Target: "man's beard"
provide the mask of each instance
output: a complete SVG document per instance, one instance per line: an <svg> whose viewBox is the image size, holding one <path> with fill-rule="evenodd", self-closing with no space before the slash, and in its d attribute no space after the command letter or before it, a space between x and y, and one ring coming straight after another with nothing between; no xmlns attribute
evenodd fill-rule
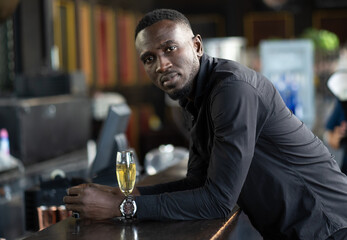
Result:
<svg viewBox="0 0 347 240"><path fill-rule="evenodd" d="M191 93L193 89L193 86L194 80L196 76L199 71L199 60L196 58L193 59L193 64L194 68L191 72L188 79L189 79L185 86L181 89L174 92L170 94L168 94L171 99L176 100L180 100L189 96Z"/></svg>
<svg viewBox="0 0 347 240"><path fill-rule="evenodd" d="M189 80L191 81L189 82L181 89L170 94L168 94L170 98L174 100L178 100L182 99L186 97L191 93L193 86L193 80Z"/></svg>

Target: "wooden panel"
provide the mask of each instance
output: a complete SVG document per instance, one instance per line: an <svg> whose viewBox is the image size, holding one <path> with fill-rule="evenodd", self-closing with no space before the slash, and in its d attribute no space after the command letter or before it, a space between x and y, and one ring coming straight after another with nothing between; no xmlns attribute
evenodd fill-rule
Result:
<svg viewBox="0 0 347 240"><path fill-rule="evenodd" d="M313 14L313 18L312 23L314 28L320 29L324 29L330 31L334 33L339 37L340 43L343 43L342 44L347 42L347 33L346 29L347 23L347 9L343 10L325 10L315 11Z"/></svg>
<svg viewBox="0 0 347 240"><path fill-rule="evenodd" d="M244 32L248 42L248 46L257 46L261 40L270 39L285 39L293 37L294 33L294 22L293 17L291 13L285 12L277 12L275 13L271 12L257 13L253 12L245 15L244 20Z"/></svg>
<svg viewBox="0 0 347 240"><path fill-rule="evenodd" d="M187 16L191 24L194 34L200 34L203 38L218 37L223 37L226 35L225 26L225 19L221 15L213 14L206 14L202 15L191 15Z"/></svg>

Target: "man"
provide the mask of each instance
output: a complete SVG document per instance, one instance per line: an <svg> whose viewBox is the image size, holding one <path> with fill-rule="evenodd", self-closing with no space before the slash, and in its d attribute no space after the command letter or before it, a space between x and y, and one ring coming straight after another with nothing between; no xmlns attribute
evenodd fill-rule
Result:
<svg viewBox="0 0 347 240"><path fill-rule="evenodd" d="M290 112L273 86L267 79L258 73L232 61L212 58L204 54L201 36L193 34L188 20L180 13L173 10L161 9L148 13L139 23L136 30L135 43L137 51L147 73L155 85L168 94L171 98L179 100L182 107L192 115L191 140L187 177L181 181L149 187L143 187L135 189L136 214L137 218L162 220L173 219L185 220L192 219L206 219L226 217L237 203L249 217L252 223L265 239L301 239L310 240L327 239L334 234L342 236L333 239L345 239L347 224L347 178L340 171L334 159L320 140L300 121ZM79 212L81 217L100 219L109 218L122 215L118 207L124 199L117 189L98 185L88 184L68 189L68 195L64 199L67 209Z"/></svg>

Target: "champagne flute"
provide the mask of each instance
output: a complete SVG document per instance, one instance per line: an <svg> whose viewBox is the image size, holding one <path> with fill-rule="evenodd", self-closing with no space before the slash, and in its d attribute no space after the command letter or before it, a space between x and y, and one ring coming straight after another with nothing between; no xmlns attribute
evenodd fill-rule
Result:
<svg viewBox="0 0 347 240"><path fill-rule="evenodd" d="M136 178L136 167L134 159L134 155L132 151L120 151L122 152L117 152L116 165L116 171L117 179L119 187L123 194L127 197L132 193L135 184Z"/></svg>

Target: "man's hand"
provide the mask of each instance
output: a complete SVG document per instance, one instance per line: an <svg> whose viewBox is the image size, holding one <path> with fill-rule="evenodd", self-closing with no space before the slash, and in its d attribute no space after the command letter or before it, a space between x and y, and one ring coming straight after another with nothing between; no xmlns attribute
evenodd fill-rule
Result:
<svg viewBox="0 0 347 240"><path fill-rule="evenodd" d="M118 187L113 187L102 185L90 183L86 183L67 189L67 196L64 197L63 200L66 206L67 210L78 212L81 218L100 220L110 219L111 218L121 216L120 212L119 207L121 203L125 197L121 192ZM139 191L135 190L134 194L139 195Z"/></svg>

